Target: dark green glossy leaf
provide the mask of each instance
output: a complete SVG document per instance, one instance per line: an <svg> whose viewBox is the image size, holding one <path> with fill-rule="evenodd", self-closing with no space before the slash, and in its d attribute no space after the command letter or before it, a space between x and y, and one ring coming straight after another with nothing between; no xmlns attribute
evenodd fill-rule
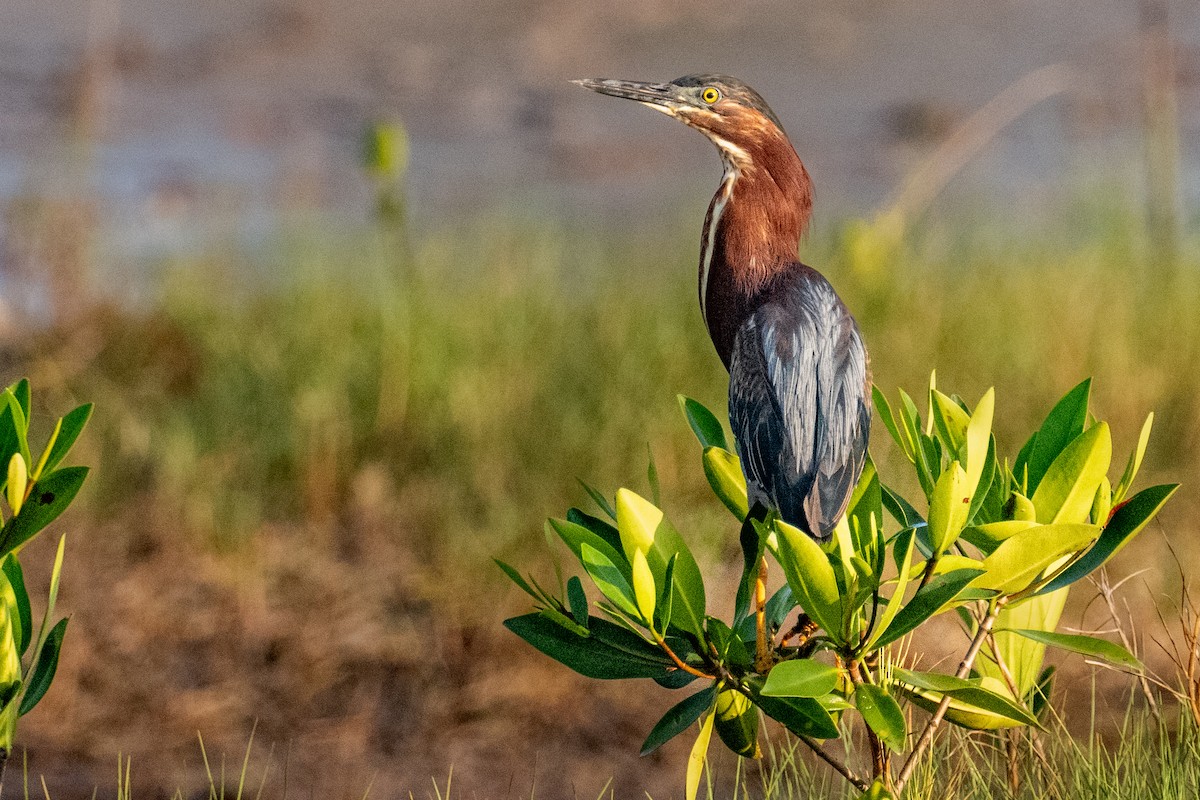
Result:
<svg viewBox="0 0 1200 800"><path fill-rule="evenodd" d="M43 469L43 475L55 469L62 461L76 441L88 422L93 412L93 404L89 403L78 407L63 417Z"/></svg>
<svg viewBox="0 0 1200 800"><path fill-rule="evenodd" d="M29 540L57 518L69 505L80 489L88 473L87 467L66 467L45 475L33 486L32 491L16 517L10 519L0 534L0 556L6 555Z"/></svg>
<svg viewBox="0 0 1200 800"><path fill-rule="evenodd" d="M673 611L673 600L675 593L675 586L674 575L678 554L671 556L665 571L662 590L656 602L656 621L658 630L665 632L670 625Z"/></svg>
<svg viewBox="0 0 1200 800"><path fill-rule="evenodd" d="M576 576L572 576L567 583L567 593L571 615L578 624L587 630L589 615L589 604L580 579Z"/></svg>
<svg viewBox="0 0 1200 800"><path fill-rule="evenodd" d="M839 730L830 712L815 699L811 698L773 697L761 694L761 683L751 679L748 683L752 693L755 704L768 716L784 725L788 730L795 734L820 739L832 739L839 737Z"/></svg>
<svg viewBox="0 0 1200 800"><path fill-rule="evenodd" d="M33 672L19 706L19 715L25 715L35 707L51 686L56 670L68 620L64 617L54 627L46 638L37 657Z"/></svg>
<svg viewBox="0 0 1200 800"><path fill-rule="evenodd" d="M935 615L948 603L955 599L967 586L970 582L984 572L977 569L958 569L936 576L924 587L919 590L898 613L876 643L876 647L881 647L900 638L913 630L926 620Z"/></svg>
<svg viewBox="0 0 1200 800"><path fill-rule="evenodd" d="M540 651L586 677L601 679L653 678L666 676L671 670L672 664L663 653L629 631L604 619L593 617L589 620L590 637L582 637L537 612L506 620L504 624L511 631Z"/></svg>
<svg viewBox="0 0 1200 800"><path fill-rule="evenodd" d="M686 420L703 448L716 447L729 450L723 426L714 414L702 404L681 394L676 397Z"/></svg>
<svg viewBox="0 0 1200 800"><path fill-rule="evenodd" d="M617 552L622 552L622 547L618 530L615 526L604 520L586 513L576 508L570 508L567 514L567 521L585 528L605 541Z"/></svg>
<svg viewBox="0 0 1200 800"><path fill-rule="evenodd" d="M877 413L895 442L905 454L912 458L912 445L902 433L901 426L897 423L890 404L881 390L873 384L872 389L872 400Z"/></svg>
<svg viewBox="0 0 1200 800"><path fill-rule="evenodd" d="M778 663L772 668L762 689L762 694L775 697L805 697L814 698L826 695L835 690L841 672L837 668L812 659L793 659Z"/></svg>
<svg viewBox="0 0 1200 800"><path fill-rule="evenodd" d="M897 522L903 527L915 527L925 523L924 519L911 504L896 492L885 485L881 485L882 497L882 504Z"/></svg>
<svg viewBox="0 0 1200 800"><path fill-rule="evenodd" d="M1109 560L1127 543L1145 527L1178 488L1178 484L1168 484L1150 487L1136 494L1117 509L1101 532L1095 545L1053 580L1040 590L1039 594L1051 592L1075 582L1091 573Z"/></svg>
<svg viewBox="0 0 1200 800"><path fill-rule="evenodd" d="M13 396L17 400L27 424L31 416L31 398L30 383L27 378L21 378L12 388Z"/></svg>
<svg viewBox="0 0 1200 800"><path fill-rule="evenodd" d="M722 663L744 669L748 669L752 664L751 654L742 639L722 621L709 616L706 627L709 641L717 653L717 657Z"/></svg>
<svg viewBox="0 0 1200 800"><path fill-rule="evenodd" d="M854 698L856 707L866 723L887 747L898 753L904 750L907 737L907 727L903 712L895 700L881 687L872 684L862 683L855 687Z"/></svg>
<svg viewBox="0 0 1200 800"><path fill-rule="evenodd" d="M1043 644L1077 653L1090 658L1100 659L1116 666L1136 672L1144 672L1144 665L1135 656L1122 646L1106 640L1084 635L1070 634L1028 629L1006 629L1010 632Z"/></svg>
<svg viewBox="0 0 1200 800"><path fill-rule="evenodd" d="M1069 391L1053 408L1036 434L1025 463L1028 469L1026 496L1032 496L1049 467L1067 445L1083 433L1087 418L1091 379L1088 378ZM1023 465L1019 456L1018 466Z"/></svg>
<svg viewBox="0 0 1200 800"><path fill-rule="evenodd" d="M33 628L30 601L23 578L23 571L15 555L10 554L3 559L2 570L11 588L20 626L18 641L18 654L23 657L30 645Z"/></svg>
<svg viewBox="0 0 1200 800"><path fill-rule="evenodd" d="M702 714L712 707L717 694L715 686L710 686L686 698L667 711L650 732L643 744L640 753L641 757L648 755L673 738L686 730L699 719Z"/></svg>

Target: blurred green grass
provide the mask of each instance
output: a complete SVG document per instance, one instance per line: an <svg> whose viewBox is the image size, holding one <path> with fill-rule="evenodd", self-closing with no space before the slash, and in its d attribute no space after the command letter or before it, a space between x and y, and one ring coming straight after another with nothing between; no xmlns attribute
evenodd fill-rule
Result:
<svg viewBox="0 0 1200 800"><path fill-rule="evenodd" d="M218 548L238 548L265 521L333 522L350 511L353 480L365 469L382 470L394 486L421 486L418 518L436 527L407 535L432 539L416 546L508 555L537 538L540 518L582 498L576 476L606 489L644 477L648 447L657 461L671 512L704 528L713 519L686 430L678 421L673 395L681 391L722 409L725 377L704 332L695 297L695 243L682 222L669 238L647 230L593 232L513 217L489 217L448 224L401 241L377 230L293 232L254 252L206 254L162 268L157 301L141 308L110 306L80 329L96 354L62 381L74 394L98 402L95 507L151 499L177 510L190 536ZM891 394L900 385L918 397L935 367L941 384L972 398L994 384L1006 415L997 422L1001 442L1014 451L1060 393L1089 374L1095 377L1094 404L1113 425L1119 453L1126 452L1148 411L1157 412L1148 479L1200 475L1200 311L1200 264L1193 241L1176 269L1147 266L1137 213L1085 198L1040 231L1006 230L991 224L925 226L875 263L850 262L858 227L827 228L803 246L804 258L828 273L860 321L870 348L875 382ZM886 471L897 455L878 434L872 449ZM32 369L56 349L34 349Z"/></svg>

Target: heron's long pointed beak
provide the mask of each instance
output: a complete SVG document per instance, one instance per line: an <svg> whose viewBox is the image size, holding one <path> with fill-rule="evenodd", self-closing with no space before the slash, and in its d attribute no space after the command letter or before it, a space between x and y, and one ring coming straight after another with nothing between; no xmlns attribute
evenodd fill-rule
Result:
<svg viewBox="0 0 1200 800"><path fill-rule="evenodd" d="M679 108L687 104L679 95L677 87L668 84L607 79L586 78L571 81L574 83L602 94L634 100L673 116Z"/></svg>

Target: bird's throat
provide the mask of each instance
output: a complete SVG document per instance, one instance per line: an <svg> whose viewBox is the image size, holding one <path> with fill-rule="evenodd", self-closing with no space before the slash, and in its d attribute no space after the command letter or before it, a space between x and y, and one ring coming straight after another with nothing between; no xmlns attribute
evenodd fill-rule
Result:
<svg viewBox="0 0 1200 800"><path fill-rule="evenodd" d="M812 192L810 179L789 141L782 134L755 142L755 148L741 148L736 159L722 149L725 171L722 182L710 203L702 232L699 277L700 304L711 337L723 362L728 368L734 335L748 314L754 299L768 286L774 276L798 264L797 255L799 241L811 217Z"/></svg>

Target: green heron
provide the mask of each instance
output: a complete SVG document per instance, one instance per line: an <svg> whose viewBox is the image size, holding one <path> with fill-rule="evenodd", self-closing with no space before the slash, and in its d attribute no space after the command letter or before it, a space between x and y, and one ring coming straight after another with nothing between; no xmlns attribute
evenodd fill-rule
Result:
<svg viewBox="0 0 1200 800"><path fill-rule="evenodd" d="M703 133L718 147L724 166L723 179L708 208L701 235L699 282L700 305L711 339L729 374L729 416L755 514L771 509L818 540L828 540L843 514L864 466L870 425L868 356L857 324L828 281L818 272L798 260L799 241L811 218L813 184L777 117L758 93L737 79L719 75L689 75L665 84L583 78L575 83L600 93L634 100L666 114Z"/></svg>

